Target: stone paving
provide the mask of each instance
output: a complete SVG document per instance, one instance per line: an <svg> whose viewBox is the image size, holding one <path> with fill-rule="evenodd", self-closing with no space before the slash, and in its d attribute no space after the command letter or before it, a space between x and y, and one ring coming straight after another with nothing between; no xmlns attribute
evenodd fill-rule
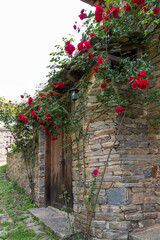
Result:
<svg viewBox="0 0 160 240"><path fill-rule="evenodd" d="M35 235L32 239L44 240L59 239L55 236L54 238L54 233L52 237L51 235L53 234L51 233L48 234L47 230L42 224L40 225L38 221L34 218L33 217L29 211L24 211L23 214L21 210L18 216L18 218L22 220L15 222L12 218L11 216L10 218L4 203L3 198L1 200L1 193L0 196L0 240L13 240L17 239L22 240L20 237L20 239L16 237L17 238L5 238L5 234L6 234L13 230L14 226L18 224L18 226L23 227L24 231L31 230L35 233ZM0 173L0 177L3 178L3 181L6 182L8 181L5 174ZM29 240L31 238L24 238L25 240ZM19 209L15 209L16 213L18 210ZM16 191L15 194L17 194Z"/></svg>

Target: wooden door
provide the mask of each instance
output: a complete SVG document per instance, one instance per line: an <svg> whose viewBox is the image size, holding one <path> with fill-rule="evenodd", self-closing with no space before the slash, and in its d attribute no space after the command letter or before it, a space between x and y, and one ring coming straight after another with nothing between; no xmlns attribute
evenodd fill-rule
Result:
<svg viewBox="0 0 160 240"><path fill-rule="evenodd" d="M60 129L58 133L59 134L56 141L51 141L50 138L49 134L47 134L47 149L48 149L47 153L46 172L47 170L46 177L46 206L50 205L56 208L61 209L64 204L65 200L64 198L60 199L59 196L64 193L64 189L66 190L71 198L71 199L68 205L71 209L73 204L72 189L72 169L71 148L71 143L68 147L69 140L64 140L64 132ZM67 147L65 147L65 144L67 144Z"/></svg>

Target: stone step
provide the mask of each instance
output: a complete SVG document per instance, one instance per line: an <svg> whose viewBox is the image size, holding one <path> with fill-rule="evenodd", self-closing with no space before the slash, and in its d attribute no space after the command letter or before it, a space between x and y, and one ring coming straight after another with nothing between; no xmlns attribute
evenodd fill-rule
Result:
<svg viewBox="0 0 160 240"><path fill-rule="evenodd" d="M131 235L130 233L130 238L128 239L133 240L160 240L160 224L157 224L153 226L142 231L132 233Z"/></svg>
<svg viewBox="0 0 160 240"><path fill-rule="evenodd" d="M64 213L61 212L61 211L51 207L47 208L35 208L29 209L30 213L32 214L37 218L43 222L45 226L49 227L56 235L62 239L64 239L68 238L72 236L72 233L70 229L69 228L69 223L66 222L65 217L66 217Z"/></svg>

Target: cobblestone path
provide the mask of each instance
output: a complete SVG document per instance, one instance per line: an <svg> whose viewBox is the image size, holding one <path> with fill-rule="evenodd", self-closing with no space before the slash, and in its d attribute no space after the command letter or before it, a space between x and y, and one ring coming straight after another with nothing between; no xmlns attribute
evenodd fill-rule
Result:
<svg viewBox="0 0 160 240"><path fill-rule="evenodd" d="M44 227L44 225L37 220L31 215L27 209L35 207L34 206L34 205L30 203L30 198L12 182L8 181L6 177L6 174L0 172L0 240L36 240L49 240L53 239L57 240L58 239L54 234L50 232L50 230Z"/></svg>

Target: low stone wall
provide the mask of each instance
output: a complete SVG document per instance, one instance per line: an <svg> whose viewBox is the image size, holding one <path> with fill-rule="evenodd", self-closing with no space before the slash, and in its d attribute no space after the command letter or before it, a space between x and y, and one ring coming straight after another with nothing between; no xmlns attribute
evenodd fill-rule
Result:
<svg viewBox="0 0 160 240"><path fill-rule="evenodd" d="M32 169L34 186L35 199L35 203L40 207L45 206L45 135L44 131L40 131L39 136L39 143L38 150L37 159L36 159ZM7 156L7 175L9 179L15 182L29 194L31 194L31 189L30 189L28 177L24 160L22 157L22 153L15 154L13 153L8 153Z"/></svg>
<svg viewBox="0 0 160 240"><path fill-rule="evenodd" d="M1 127L0 128L0 165L6 164L7 158L7 149L13 142L13 138L10 131L8 129Z"/></svg>

